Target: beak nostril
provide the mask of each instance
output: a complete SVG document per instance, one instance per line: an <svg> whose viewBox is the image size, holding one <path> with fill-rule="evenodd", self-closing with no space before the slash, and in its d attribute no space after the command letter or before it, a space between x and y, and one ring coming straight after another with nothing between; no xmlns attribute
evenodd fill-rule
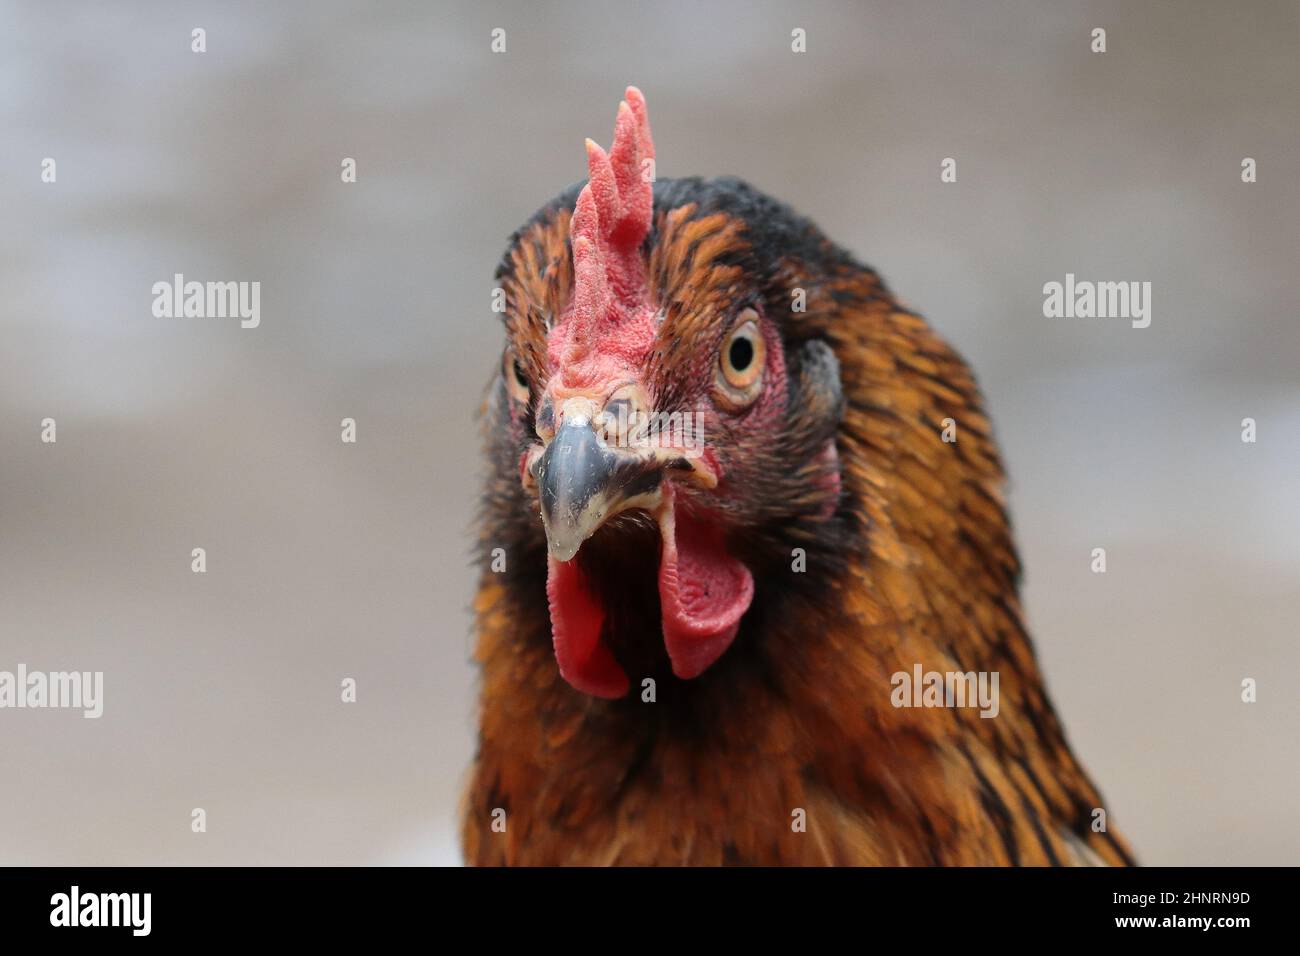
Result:
<svg viewBox="0 0 1300 956"><path fill-rule="evenodd" d="M620 446L632 445L639 421L645 416L649 406L645 390L636 382L627 382L613 390L605 402L597 423L602 430L607 441Z"/></svg>

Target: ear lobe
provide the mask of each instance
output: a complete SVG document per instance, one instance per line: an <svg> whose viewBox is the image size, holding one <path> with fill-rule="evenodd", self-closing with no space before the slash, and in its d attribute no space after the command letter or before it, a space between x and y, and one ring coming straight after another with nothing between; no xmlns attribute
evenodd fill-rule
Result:
<svg viewBox="0 0 1300 956"><path fill-rule="evenodd" d="M790 395L791 429L809 450L819 449L834 436L843 416L844 405L839 362L830 346L822 339L810 339L797 349L797 367Z"/></svg>

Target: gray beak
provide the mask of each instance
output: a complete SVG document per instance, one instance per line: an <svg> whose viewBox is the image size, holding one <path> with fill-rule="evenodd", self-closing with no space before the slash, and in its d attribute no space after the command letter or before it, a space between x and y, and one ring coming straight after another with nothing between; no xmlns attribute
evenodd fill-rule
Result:
<svg viewBox="0 0 1300 956"><path fill-rule="evenodd" d="M635 505L651 506L657 499L662 473L658 459L628 450L605 447L587 417L571 416L566 419L538 460L535 476L538 485L542 516L551 555L559 561L572 560L585 540L613 515Z"/></svg>

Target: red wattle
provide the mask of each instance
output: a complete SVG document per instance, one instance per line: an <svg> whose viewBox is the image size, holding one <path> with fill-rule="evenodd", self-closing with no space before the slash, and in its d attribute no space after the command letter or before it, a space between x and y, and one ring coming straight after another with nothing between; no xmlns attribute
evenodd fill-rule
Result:
<svg viewBox="0 0 1300 956"><path fill-rule="evenodd" d="M605 617L603 609L588 589L575 561L561 562L548 556L547 592L552 627L553 647L561 675L576 689L598 697L611 699L624 696L629 688L628 678L600 637Z"/></svg>
<svg viewBox="0 0 1300 956"><path fill-rule="evenodd" d="M736 636L741 618L752 602L754 587L752 574L746 566L728 553L719 531L678 513L670 497L660 522L663 544L659 575L659 583L664 639L675 676L685 679L693 679L714 663L727 649Z"/></svg>

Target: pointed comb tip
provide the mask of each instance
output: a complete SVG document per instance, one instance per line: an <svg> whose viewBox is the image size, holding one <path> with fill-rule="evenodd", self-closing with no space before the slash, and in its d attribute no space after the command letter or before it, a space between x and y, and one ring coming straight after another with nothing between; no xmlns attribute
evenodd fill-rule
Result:
<svg viewBox="0 0 1300 956"><path fill-rule="evenodd" d="M633 86L629 86L625 94L627 103L636 120L637 130L643 155L650 158L654 158L654 150L648 118L648 112L645 99L640 90Z"/></svg>
<svg viewBox="0 0 1300 956"><path fill-rule="evenodd" d="M653 204L652 179L646 176L645 162L654 158L643 96L638 89L629 86L627 99L619 104L613 142L608 153L591 138L584 139L590 177L578 194L569 228L574 266L573 312L576 321L569 345L570 358L575 361L591 346L591 338L614 306L616 297L641 284L638 250L649 230Z"/></svg>
<svg viewBox="0 0 1300 956"><path fill-rule="evenodd" d="M610 152L610 160L622 199L626 206L635 195L641 181L641 163L644 153L640 129L635 115L626 102L621 102L617 118L613 142Z"/></svg>
<svg viewBox="0 0 1300 956"><path fill-rule="evenodd" d="M614 171L608 156L599 145L588 139L587 146L589 181L586 188L591 191L597 213L601 235L608 236L620 219L620 197Z"/></svg>
<svg viewBox="0 0 1300 956"><path fill-rule="evenodd" d="M569 228L571 238L575 244L580 240L595 241L599 234L599 210L589 181L580 191L576 201Z"/></svg>

